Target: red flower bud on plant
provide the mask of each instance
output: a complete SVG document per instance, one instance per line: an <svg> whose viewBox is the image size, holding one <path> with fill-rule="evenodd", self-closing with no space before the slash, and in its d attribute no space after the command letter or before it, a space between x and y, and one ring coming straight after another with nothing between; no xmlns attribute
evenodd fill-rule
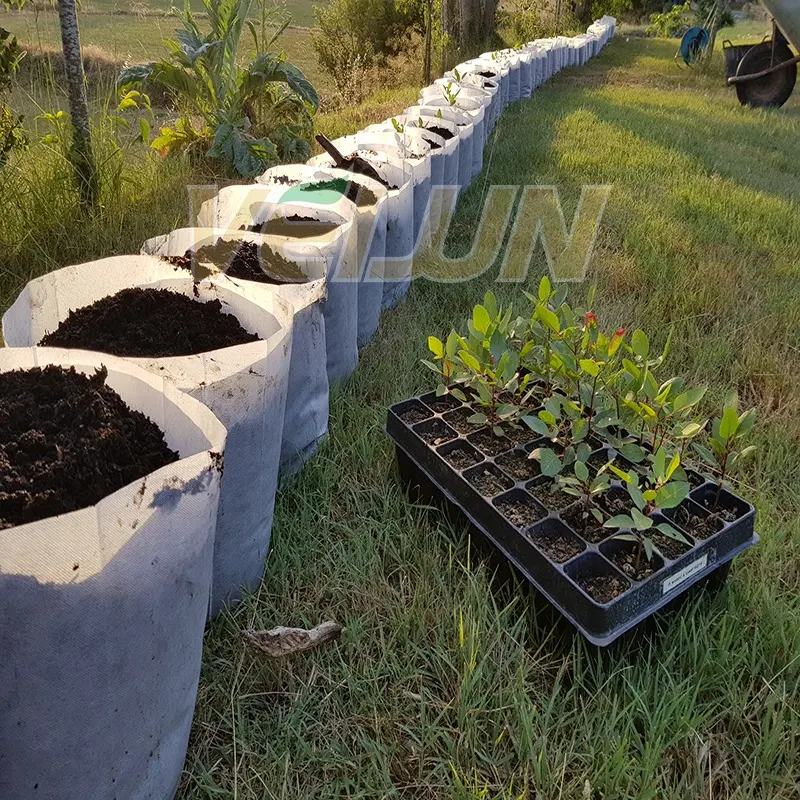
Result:
<svg viewBox="0 0 800 800"><path fill-rule="evenodd" d="M619 348L626 334L626 330L624 327L618 329L613 335L609 343L609 355L613 356Z"/></svg>
<svg viewBox="0 0 800 800"><path fill-rule="evenodd" d="M597 319L596 315L592 312L585 312L584 323L585 330L592 325L597 326Z"/></svg>

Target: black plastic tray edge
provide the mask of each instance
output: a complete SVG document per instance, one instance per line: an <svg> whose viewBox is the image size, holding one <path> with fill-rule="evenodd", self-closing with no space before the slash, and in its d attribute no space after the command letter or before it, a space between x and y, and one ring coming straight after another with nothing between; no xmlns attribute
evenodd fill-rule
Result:
<svg viewBox="0 0 800 800"><path fill-rule="evenodd" d="M734 548L688 579L676 586L674 590L665 594L656 602L630 618L624 623L614 628L606 636L597 636L587 631L562 604L556 601L552 596L510 552L475 519L449 491L441 486L416 459L389 434L396 448L402 451L405 456L442 494L446 499L458 509L481 534L487 538L492 544L547 600L556 609L591 643L599 647L605 647L649 617L704 578L711 574L760 541L760 537L756 533L748 540Z"/></svg>

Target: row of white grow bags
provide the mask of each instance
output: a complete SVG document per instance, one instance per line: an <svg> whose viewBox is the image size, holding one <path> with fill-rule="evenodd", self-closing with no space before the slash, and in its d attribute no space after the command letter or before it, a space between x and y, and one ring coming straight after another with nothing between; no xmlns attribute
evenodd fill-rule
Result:
<svg viewBox="0 0 800 800"><path fill-rule="evenodd" d="M170 800L179 783L197 687L205 619L259 584L269 546L277 476L299 470L327 433L329 386L348 377L357 366L359 349L375 334L381 310L397 303L409 289L414 246L423 246L427 221L437 226L441 211L431 187L456 185L463 191L482 168L484 146L506 104L525 98L565 65L584 63L613 37L615 21L604 17L574 40L537 40L520 49L486 53L459 66L420 93L420 102L396 117L333 142L343 156L365 158L380 180L339 169L327 153L301 165L271 168L252 186L227 188L201 210L198 227L177 230L146 242L141 255L117 257L63 269L31 282L2 319L7 350L0 351L0 371L48 363L73 364L84 373L104 364L109 382L132 408L142 411L157 423L181 459L108 497L95 507L0 532L0 599L5 624L0 635L0 797L99 800L112 796ZM202 300L215 299L248 331L260 335L257 342L181 358L118 358L99 353L34 347L73 311L129 287L159 287ZM227 276L224 270L244 244L296 264L302 278L268 283ZM309 238L290 227L306 218L330 228ZM192 254L195 275L161 258ZM334 186L355 183L370 193L346 199Z"/></svg>

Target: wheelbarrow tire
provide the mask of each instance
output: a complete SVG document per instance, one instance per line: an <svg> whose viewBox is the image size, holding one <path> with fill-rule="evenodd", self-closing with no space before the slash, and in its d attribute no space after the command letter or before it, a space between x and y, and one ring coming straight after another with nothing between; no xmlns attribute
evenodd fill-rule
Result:
<svg viewBox="0 0 800 800"><path fill-rule="evenodd" d="M753 107L780 107L789 99L795 86L797 75L797 65L792 63L781 69L760 78L735 84L737 95L741 104ZM781 41L776 41L773 48L773 42L766 42L752 47L742 57L736 75L743 76L758 73L771 67L791 60L795 56L786 43Z"/></svg>

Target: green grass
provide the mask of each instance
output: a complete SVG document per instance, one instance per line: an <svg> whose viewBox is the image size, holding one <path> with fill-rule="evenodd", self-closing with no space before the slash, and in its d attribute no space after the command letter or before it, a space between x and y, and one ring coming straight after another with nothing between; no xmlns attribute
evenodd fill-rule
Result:
<svg viewBox="0 0 800 800"><path fill-rule="evenodd" d="M659 343L676 328L668 369L710 384L713 399L735 385L746 402L759 406L758 451L740 491L757 505L761 545L736 562L727 586L714 600L695 601L683 615L662 620L659 634L601 657L563 629L549 624L539 601L499 575L462 530L436 511L409 502L398 481L392 449L382 430L388 405L432 385L421 364L427 335L460 325L493 276L453 286L416 281L404 306L385 316L353 379L332 398L330 439L301 475L280 493L265 581L259 593L209 626L194 726L180 800L295 798L512 798L614 800L789 800L797 797L800 624L800 505L796 485L800 452L800 213L800 95L778 112L743 110L722 81L721 55L708 75L673 66L674 42L617 39L588 67L565 71L524 103L507 110L489 147L491 165L465 194L453 226L454 249L463 251L475 230L484 184L556 184L570 221L582 184L611 183L612 188L588 277L599 286L598 314L607 326L643 326ZM127 182L92 221L77 218L71 209L63 163L37 149L0 176L0 308L5 308L29 277L65 264L137 249L143 239L177 226L185 216L184 184L208 179L180 162L133 161ZM266 662L244 650L241 629L314 624L331 617L348 627L340 645L283 663ZM367 114L354 110L320 121L332 135L347 132ZM375 121L408 99L400 92L376 99ZM535 253L528 280L533 286L543 270L543 255ZM519 287L496 286L503 298L519 300ZM581 285L570 296L578 302L587 290Z"/></svg>
<svg viewBox="0 0 800 800"><path fill-rule="evenodd" d="M760 546L737 561L725 590L660 623L660 634L601 658L560 628L549 627L537 601L520 587L500 580L462 531L436 511L409 503L397 479L392 448L382 431L387 405L432 385L420 363L426 336L461 322L492 276L461 285L415 284L404 306L385 316L352 381L333 398L330 442L278 499L272 551L261 591L209 627L197 712L180 798L537 798L782 799L797 797L800 507L796 487L800 439L800 266L798 103L771 113L743 110L719 79L675 69L670 42L616 41L592 66L562 74L531 100L507 111L493 143L488 183L553 183L563 191L570 220L580 184L609 182L613 185L589 277L599 283L599 313L607 325L643 325L659 342L676 327L670 369L709 383L716 399L732 385L760 409L759 453L741 489L759 507ZM241 629L314 624L331 617L347 625L341 645L280 664L265 661L243 649ZM455 223L463 239L475 230L483 177L468 191ZM532 263L531 285L542 271L540 253ZM503 297L518 297L518 288L499 287Z"/></svg>

